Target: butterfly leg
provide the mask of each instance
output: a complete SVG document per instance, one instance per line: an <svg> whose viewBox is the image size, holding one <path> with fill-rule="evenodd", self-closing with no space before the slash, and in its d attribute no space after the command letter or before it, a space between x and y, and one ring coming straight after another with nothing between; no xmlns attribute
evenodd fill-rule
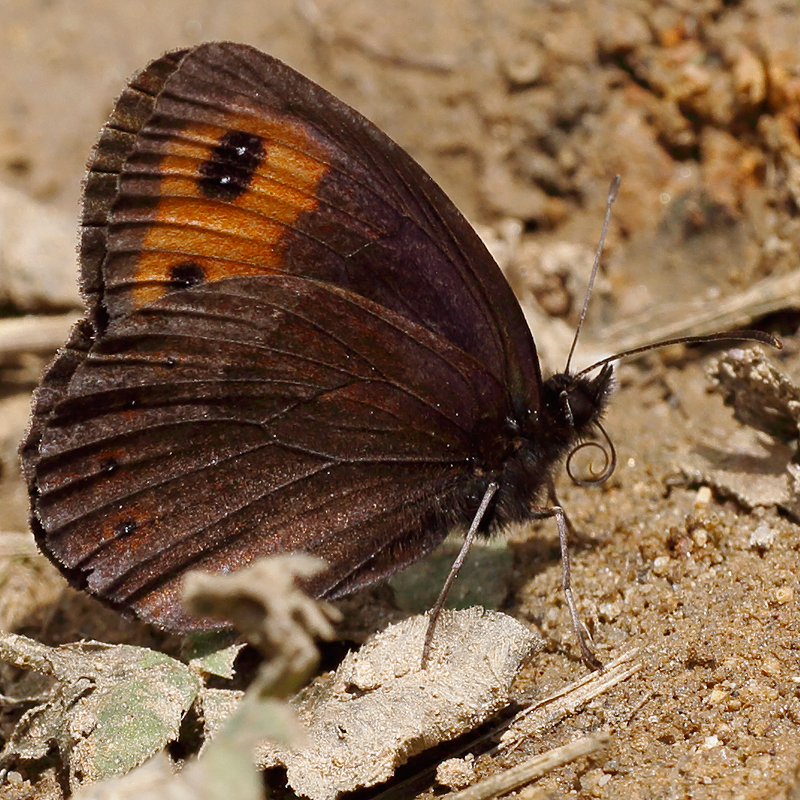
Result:
<svg viewBox="0 0 800 800"><path fill-rule="evenodd" d="M429 657L431 645L437 622L445 603L451 587L460 570L476 536L479 526L499 485L493 482L488 485L481 502L457 556L452 565L449 573L441 591L435 603L430 612L423 648L421 663L421 669L425 668Z"/></svg>
<svg viewBox="0 0 800 800"><path fill-rule="evenodd" d="M546 511L550 508L562 508L562 510L569 537L569 541L574 543L578 539L583 537L583 534L579 533L574 526L568 514L563 509L563 507L557 495L555 484L552 478L548 477L547 484L547 495L549 507ZM548 513L546 516L550 516Z"/></svg>
<svg viewBox="0 0 800 800"><path fill-rule="evenodd" d="M569 536L569 540L573 545L592 546L596 545L598 540L591 534L578 530L573 523L566 511L563 511ZM547 490L548 502L550 507L563 507L556 493L555 485L552 480L548 480L547 485Z"/></svg>
<svg viewBox="0 0 800 800"><path fill-rule="evenodd" d="M571 618L573 629L579 645L584 663L593 670L600 670L604 667L587 642L585 627L579 617L571 586L571 571L569 551L570 536L574 534L574 530L566 514L558 503L554 487L550 481L548 488L548 498L552 505L548 507L533 507L531 510L534 515L541 518L550 517L555 517L558 529L561 554L562 576L562 586Z"/></svg>

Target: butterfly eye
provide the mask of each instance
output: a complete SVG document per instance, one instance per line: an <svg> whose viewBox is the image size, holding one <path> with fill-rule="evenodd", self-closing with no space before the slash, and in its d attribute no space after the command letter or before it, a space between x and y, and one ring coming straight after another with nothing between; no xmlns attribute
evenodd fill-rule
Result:
<svg viewBox="0 0 800 800"><path fill-rule="evenodd" d="M581 431L593 422L597 415L597 406L594 395L588 391L588 387L584 383L579 383L564 393L563 402L568 411L573 426L576 431Z"/></svg>

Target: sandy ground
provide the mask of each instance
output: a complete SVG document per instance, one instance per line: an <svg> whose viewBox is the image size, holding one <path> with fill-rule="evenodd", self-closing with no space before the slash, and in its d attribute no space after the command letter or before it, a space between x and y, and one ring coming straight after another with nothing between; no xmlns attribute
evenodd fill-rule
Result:
<svg viewBox="0 0 800 800"><path fill-rule="evenodd" d="M210 39L244 40L282 58L358 108L418 158L473 221L490 227L496 248L533 321L546 364L562 364L563 331L573 327L589 256L596 241L609 179L618 171L623 179L583 354L646 342L664 330L689 332L721 327L717 311L734 303L737 325L764 311L747 292L796 269L800 237L800 59L800 11L795 5L764 0L683 2L468 2L298 0L203 2L62 3L28 0L0 5L0 181L63 220L76 218L85 159L114 98L130 74L163 51ZM712 350L653 356L619 371L622 385L606 420L620 457L617 473L602 489L579 489L560 479L560 496L578 528L595 540L576 551L572 581L601 655L607 659L636 646L644 666L638 674L513 755L516 759L601 728L612 731L612 746L601 756L560 770L542 782L553 797L696 798L796 797L800 764L799 527L767 501L751 509L719 492L709 495L681 478L681 466L702 451L730 449L740 432L718 395L709 394L703 370ZM524 674L523 690L543 697L582 674L563 601L554 525L543 524L511 535L512 565L505 608L546 635L549 648ZM53 643L84 637L150 644L150 634L64 589L54 569L10 546L3 550L3 626ZM14 458L41 358L5 359L0 377L0 531L26 531L26 502ZM780 369L800 377L795 315L785 313L770 320L785 337ZM10 314L37 309L0 285L0 300ZM765 309L795 309L791 295ZM496 768L489 758L478 760L479 772ZM775 466L754 459L753 474Z"/></svg>

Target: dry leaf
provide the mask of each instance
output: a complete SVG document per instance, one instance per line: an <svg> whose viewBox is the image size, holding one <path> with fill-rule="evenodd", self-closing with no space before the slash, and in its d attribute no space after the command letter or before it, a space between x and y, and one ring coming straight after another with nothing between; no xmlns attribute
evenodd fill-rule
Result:
<svg viewBox="0 0 800 800"><path fill-rule="evenodd" d="M307 745L291 751L266 745L259 749L261 766L285 765L290 785L296 792L315 800L332 800L343 792L385 781L412 756L478 727L508 704L511 684L521 666L543 647L540 640L517 621L501 613L474 609L444 612L439 620L427 668L419 669L427 621L425 616L413 617L383 631L357 652L348 655L337 671L321 678L292 701L306 735Z"/></svg>

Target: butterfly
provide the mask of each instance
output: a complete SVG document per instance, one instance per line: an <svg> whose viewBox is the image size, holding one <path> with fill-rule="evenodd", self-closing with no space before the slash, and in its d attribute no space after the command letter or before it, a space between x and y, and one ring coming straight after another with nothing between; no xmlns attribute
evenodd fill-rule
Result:
<svg viewBox="0 0 800 800"><path fill-rule="evenodd" d="M595 376L562 374L543 380L534 342L510 287L479 237L439 187L408 154L357 112L285 64L247 45L217 42L169 53L136 74L119 99L90 159L81 221L80 281L87 310L42 379L21 453L38 546L72 583L112 606L166 629L187 631L219 624L189 616L180 603L181 580L189 569L228 573L269 554L302 551L323 557L330 566L306 586L317 597L337 598L392 575L439 546L451 528L471 525L479 535L531 518L556 466L598 423L614 387L608 363Z"/></svg>

